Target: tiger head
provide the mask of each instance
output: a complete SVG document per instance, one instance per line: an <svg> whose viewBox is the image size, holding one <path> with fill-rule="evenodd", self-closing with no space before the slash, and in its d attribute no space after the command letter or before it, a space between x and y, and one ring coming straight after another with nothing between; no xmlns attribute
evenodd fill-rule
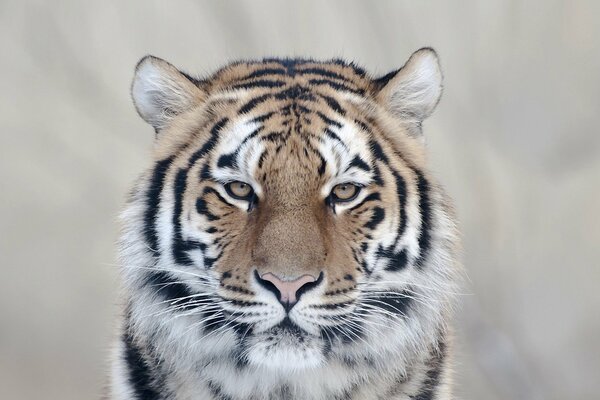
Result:
<svg viewBox="0 0 600 400"><path fill-rule="evenodd" d="M371 360L411 352L420 337L433 339L444 328L454 267L456 241L450 208L443 193L425 169L421 123L434 110L441 93L441 74L436 54L428 48L414 53L403 67L375 80L356 65L337 60L326 62L296 59L270 59L230 64L206 79L196 79L152 55L142 59L137 67L131 93L140 116L156 129L152 167L138 181L123 217L122 256L128 292L128 322L162 344L164 354L178 342L189 356L234 360L238 363L282 371L310 369L334 360Z"/></svg>

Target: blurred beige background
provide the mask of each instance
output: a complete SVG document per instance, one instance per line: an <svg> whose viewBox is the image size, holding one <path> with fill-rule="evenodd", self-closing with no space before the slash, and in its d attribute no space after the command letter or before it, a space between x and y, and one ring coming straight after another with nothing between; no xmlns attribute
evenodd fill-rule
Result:
<svg viewBox="0 0 600 400"><path fill-rule="evenodd" d="M95 399L101 390L116 308L118 279L115 263L116 216L131 182L142 169L153 140L153 131L135 113L128 92L135 62L149 52L193 73L207 73L229 60L270 55L312 56L318 58L344 57L356 61L375 72L384 73L403 64L412 51L423 46L435 46L441 57L446 78L444 96L436 113L425 125L433 168L456 200L465 238L465 260L470 278L458 320L457 390L462 399L594 399L600 394L600 137L600 2L592 0L378 1L63 1L0 1L0 266L0 399Z"/></svg>

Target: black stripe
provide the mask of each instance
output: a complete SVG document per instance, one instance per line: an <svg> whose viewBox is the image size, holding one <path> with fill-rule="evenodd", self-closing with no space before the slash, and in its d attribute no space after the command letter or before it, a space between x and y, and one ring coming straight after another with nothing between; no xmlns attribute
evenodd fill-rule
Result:
<svg viewBox="0 0 600 400"><path fill-rule="evenodd" d="M346 151L349 151L349 149L347 145L342 140L339 136L328 128L326 128L324 132L326 136L338 142L343 146Z"/></svg>
<svg viewBox="0 0 600 400"><path fill-rule="evenodd" d="M213 177L211 173L210 168L208 164L204 164L201 169L200 173L199 178L200 181L207 180L211 180L214 178Z"/></svg>
<svg viewBox="0 0 600 400"><path fill-rule="evenodd" d="M382 178L380 169L379 168L375 163L373 166L374 171L373 178L374 183L379 186L383 186L384 183Z"/></svg>
<svg viewBox="0 0 600 400"><path fill-rule="evenodd" d="M349 63L346 61L342 59L335 59L330 61L333 63L344 67L350 68L358 75L362 77L366 76L366 71L362 68L358 66L354 63L353 62Z"/></svg>
<svg viewBox="0 0 600 400"><path fill-rule="evenodd" d="M261 88L276 88L281 87L286 85L286 82L282 81L262 80L252 81L247 83L243 83L237 84L231 86L232 89L240 89Z"/></svg>
<svg viewBox="0 0 600 400"><path fill-rule="evenodd" d="M220 201L228 206L233 207L234 207L234 205L230 203L223 197L221 195L218 191L211 187L205 187L203 191L203 195L212 194L214 194L218 199Z"/></svg>
<svg viewBox="0 0 600 400"><path fill-rule="evenodd" d="M260 156L258 162L258 168L261 169L268 153L269 152L265 149Z"/></svg>
<svg viewBox="0 0 600 400"><path fill-rule="evenodd" d="M181 169L177 172L174 188L174 199L175 201L172 218L173 231L172 250L172 254L174 259L177 264L186 265L192 265L193 263L187 253L190 247L187 241L183 239L180 219L183 212L183 198L186 187L187 169Z"/></svg>
<svg viewBox="0 0 600 400"><path fill-rule="evenodd" d="M315 94L311 92L309 88L303 87L299 85L295 85L286 89L274 95L276 99L281 100L292 99L297 100L316 101Z"/></svg>
<svg viewBox="0 0 600 400"><path fill-rule="evenodd" d="M405 208L406 202L406 185L405 181L401 175L395 170L388 166L391 170L395 180L396 188L396 193L399 203L399 225L397 235L397 242L402 237L406 229L407 223Z"/></svg>
<svg viewBox="0 0 600 400"><path fill-rule="evenodd" d="M356 155L350 163L347 169L346 170L347 172L350 168L355 167L361 169L367 172L368 172L372 171L368 164L357 155Z"/></svg>
<svg viewBox="0 0 600 400"><path fill-rule="evenodd" d="M264 76L269 75L285 75L287 71L285 69L277 68L264 68L266 69L262 69L254 71L248 75L241 79L242 80L254 79L255 78Z"/></svg>
<svg viewBox="0 0 600 400"><path fill-rule="evenodd" d="M250 343L250 339L253 330L252 325L247 324L243 323L237 323L231 328L235 331L238 341L238 345L232 350L231 357L233 358L237 370L243 370L249 366L248 353L248 348Z"/></svg>
<svg viewBox="0 0 600 400"><path fill-rule="evenodd" d="M406 230L407 224L407 219L405 207L406 205L406 183L403 177L390 165L389 160L382 147L376 140L372 139L370 145L375 158L379 160L390 169L395 181L396 189L396 193L398 200L399 223L395 243L386 249L380 249L380 256L387 257L391 261L385 269L389 271L398 271L404 268L407 264L407 252L403 249L398 252L394 251L396 244L400 241Z"/></svg>
<svg viewBox="0 0 600 400"><path fill-rule="evenodd" d="M188 168L192 166L197 160L204 156L214 148L218 140L219 134L229 120L228 118L223 118L216 123L211 129L210 133L210 137L199 150L194 153L190 159L188 163Z"/></svg>
<svg viewBox="0 0 600 400"><path fill-rule="evenodd" d="M324 123L325 123L328 125L332 125L338 127L336 128L341 128L343 125L339 122L329 118L319 111L318 112L317 110L316 115L322 119Z"/></svg>
<svg viewBox="0 0 600 400"><path fill-rule="evenodd" d="M191 156L186 167L179 170L177 173L174 186L174 208L172 218L173 229L172 246L172 251L173 257L178 264L187 265L192 265L193 263L188 254L188 251L194 249L202 249L198 242L194 241L187 241L183 239L181 227L181 217L183 213L183 198L185 193L188 173L190 168L201 158L210 152L215 146L218 140L218 137L221 131L228 122L228 118L223 118L213 125L210 131L210 136L200 149Z"/></svg>
<svg viewBox="0 0 600 400"><path fill-rule="evenodd" d="M152 375L150 367L142 355L141 351L135 344L132 336L128 332L124 333L122 338L125 349L124 357L127 367L129 376L129 380L133 393L135 399L140 400L157 400L160 398L159 394L152 386Z"/></svg>
<svg viewBox="0 0 600 400"><path fill-rule="evenodd" d="M268 119L276 113L274 112L269 112L262 115L256 117L251 120L251 122L259 123L263 123L264 121Z"/></svg>
<svg viewBox="0 0 600 400"><path fill-rule="evenodd" d="M419 393L410 399L413 400L434 400L440 382L440 378L446 353L446 346L444 341L440 338L439 348L434 350L431 358L428 363L427 367L429 368L426 374L426 378L422 384L422 387Z"/></svg>
<svg viewBox="0 0 600 400"><path fill-rule="evenodd" d="M354 82L350 80L346 77L333 71L322 68L311 67L313 68L308 68L304 69L296 70L297 73L302 75L309 74L319 75L328 78L342 80L348 83L353 84Z"/></svg>
<svg viewBox="0 0 600 400"><path fill-rule="evenodd" d="M400 70L395 70L375 80L374 81L377 90L381 90L399 71Z"/></svg>
<svg viewBox="0 0 600 400"><path fill-rule="evenodd" d="M346 116L346 110L333 98L329 96L321 94L318 95L322 98L323 98L329 107L331 107L334 111L338 113L342 116Z"/></svg>
<svg viewBox="0 0 600 400"><path fill-rule="evenodd" d="M268 93L254 98L250 100L239 109L238 113L241 114L245 114L249 112L255 108L259 105L266 101L270 98L273 97L273 94Z"/></svg>
<svg viewBox="0 0 600 400"><path fill-rule="evenodd" d="M322 156L320 152L316 151L315 151L317 154L320 160L320 164L318 169L317 171L319 176L323 176L326 170L326 161L324 157Z"/></svg>
<svg viewBox="0 0 600 400"><path fill-rule="evenodd" d="M180 282L165 271L150 271L145 278L145 285L159 295L165 300L170 301L181 301L184 297L186 302L192 294L188 286Z"/></svg>
<svg viewBox="0 0 600 400"><path fill-rule="evenodd" d="M231 153L222 155L218 158L217 167L222 168L230 168L237 167L237 156L238 154L236 150L234 153Z"/></svg>
<svg viewBox="0 0 600 400"><path fill-rule="evenodd" d="M242 146L246 144L249 141L254 138L263 130L264 126L260 126L257 128L245 137L235 151L236 154L238 154Z"/></svg>
<svg viewBox="0 0 600 400"><path fill-rule="evenodd" d="M215 221L220 219L219 217L211 213L208 209L208 204L204 198L205 197L201 197L196 200L196 212L201 215L202 215L209 221Z"/></svg>
<svg viewBox="0 0 600 400"><path fill-rule="evenodd" d="M207 381L207 386L212 396L215 400L233 400L233 398L223 392L222 387L218 384L211 380Z"/></svg>
<svg viewBox="0 0 600 400"><path fill-rule="evenodd" d="M360 128L364 130L371 135L372 135L372 130L369 126L368 123L359 119L355 119L354 121Z"/></svg>
<svg viewBox="0 0 600 400"><path fill-rule="evenodd" d="M345 91L353 93L360 95L364 95L364 89L353 89L346 85L333 81L326 79L310 79L309 82L311 84L320 86L321 85L325 85L330 87L336 90Z"/></svg>
<svg viewBox="0 0 600 400"><path fill-rule="evenodd" d="M389 312L403 317L407 315L408 308L411 306L412 298L408 291L397 292L398 293L387 294L365 299L364 303L373 307L377 307Z"/></svg>
<svg viewBox="0 0 600 400"><path fill-rule="evenodd" d="M373 211L372 215L370 219L364 226L365 228L373 230L374 229L382 222L385 216L385 212L383 208L379 207L375 207L371 210Z"/></svg>
<svg viewBox="0 0 600 400"><path fill-rule="evenodd" d="M360 207L367 202L376 201L380 200L380 193L376 192L375 192L366 196L361 202L354 206L349 209L348 211L353 211Z"/></svg>
<svg viewBox="0 0 600 400"><path fill-rule="evenodd" d="M389 166L389 160L387 156L383 150L381 146L376 140L372 139L373 140L370 140L369 146L372 152L376 159L384 163Z"/></svg>
<svg viewBox="0 0 600 400"><path fill-rule="evenodd" d="M415 264L418 268L422 268L429 251L431 243L431 235L430 231L431 227L431 206L429 198L429 184L423 174L415 169L412 169L417 176L418 181L417 186L420 198L419 200L419 204L421 219L421 227L418 241L420 252Z"/></svg>
<svg viewBox="0 0 600 400"><path fill-rule="evenodd" d="M225 324L227 320L223 313L221 309L216 309L213 307L208 308L203 308L201 314L200 320L204 321L202 328L204 333L208 333L213 332L217 329Z"/></svg>
<svg viewBox="0 0 600 400"><path fill-rule="evenodd" d="M385 249L380 245L378 248L376 256L379 258L384 257L390 260L388 264L385 269L392 272L397 272L401 270L406 267L408 263L408 259L407 254L405 249L403 249L398 252L393 252L393 244L389 249Z"/></svg>
<svg viewBox="0 0 600 400"><path fill-rule="evenodd" d="M280 143L281 142L289 137L289 135L286 135L285 132L281 131L274 131L276 132L271 132L266 135L262 136L260 140L263 141L276 142Z"/></svg>
<svg viewBox="0 0 600 400"><path fill-rule="evenodd" d="M159 210L160 202L160 197L164 183L165 177L169 167L175 157L170 157L168 158L157 162L152 175L149 188L146 194L146 209L144 213L144 233L148 247L152 252L154 257L158 257L159 253L158 244L158 235L155 224L156 218Z"/></svg>

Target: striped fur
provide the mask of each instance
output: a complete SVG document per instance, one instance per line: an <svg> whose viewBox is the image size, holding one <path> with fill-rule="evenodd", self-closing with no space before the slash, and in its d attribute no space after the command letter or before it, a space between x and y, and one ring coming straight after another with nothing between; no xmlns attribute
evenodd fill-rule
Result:
<svg viewBox="0 0 600 400"><path fill-rule="evenodd" d="M151 165L136 183L122 216L123 224L120 246L124 292L122 327L114 358L110 395L112 399L215 399L224 400L279 399L325 400L336 399L451 399L449 321L460 266L457 260L458 239L449 200L426 168L420 123L433 111L441 93L441 76L435 52L425 48L414 54L403 68L376 80L354 65L341 61L317 62L312 60L276 59L230 64L207 79L194 79L159 59L147 56L138 65L132 91L139 114L155 128L157 135ZM287 314L273 292L260 285L257 276L267 272L290 278L306 274L321 277ZM356 198L346 204L334 201L329 192L339 183L353 183L361 188ZM249 201L234 198L224 186L233 180L250 184L256 195Z"/></svg>

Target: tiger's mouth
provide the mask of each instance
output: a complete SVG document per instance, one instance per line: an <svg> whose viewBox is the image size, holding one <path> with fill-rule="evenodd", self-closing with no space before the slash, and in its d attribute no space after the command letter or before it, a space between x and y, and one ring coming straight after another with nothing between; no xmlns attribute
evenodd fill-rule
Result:
<svg viewBox="0 0 600 400"><path fill-rule="evenodd" d="M249 339L246 352L246 358L252 364L261 366L279 372L290 372L318 366L324 362L324 356L323 352L324 344L321 338L307 331L286 316L283 320L269 329L255 335Z"/></svg>
<svg viewBox="0 0 600 400"><path fill-rule="evenodd" d="M287 315L279 324L275 325L272 329L275 334L280 334L293 336L299 338L310 335L310 333L303 329L289 318Z"/></svg>

